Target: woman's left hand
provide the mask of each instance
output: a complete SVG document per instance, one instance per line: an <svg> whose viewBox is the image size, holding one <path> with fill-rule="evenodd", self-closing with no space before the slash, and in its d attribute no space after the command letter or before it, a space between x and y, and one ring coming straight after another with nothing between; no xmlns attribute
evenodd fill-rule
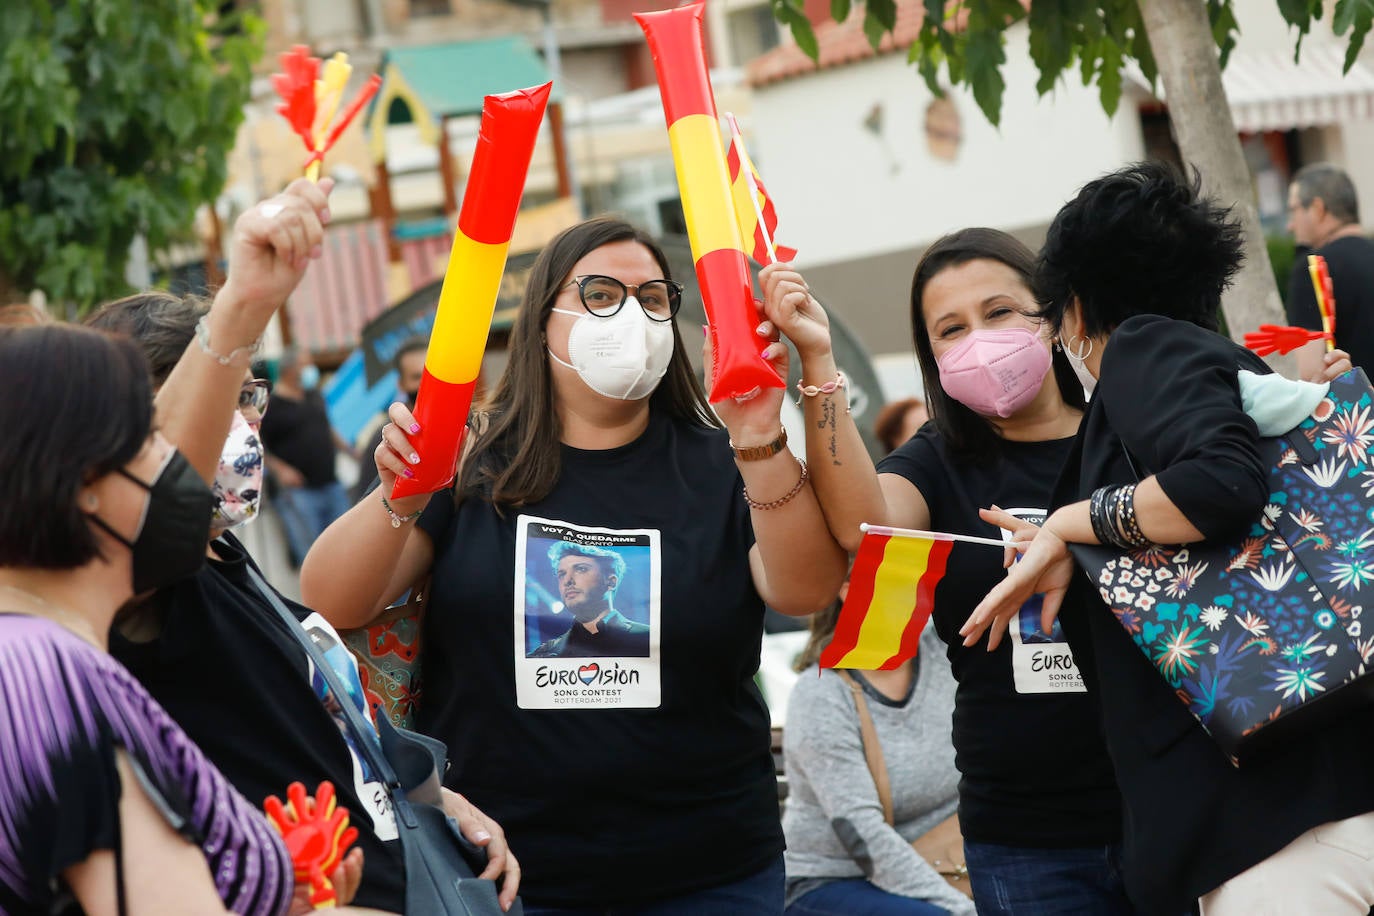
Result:
<svg viewBox="0 0 1374 916"><path fill-rule="evenodd" d="M1333 381L1351 369L1353 365L1349 354L1345 351L1339 349L1335 349L1323 354L1322 370L1317 375L1308 381L1319 383L1324 383Z"/></svg>
<svg viewBox="0 0 1374 916"><path fill-rule="evenodd" d="M509 911L518 893L521 876L520 866L508 847L504 833L500 825L461 795L446 788L442 788L443 805L446 814L455 820L463 834L470 842L485 849L487 856L487 866L478 877L497 881L500 886L498 899L503 910Z"/></svg>
<svg viewBox="0 0 1374 916"><path fill-rule="evenodd" d="M712 405L719 418L725 425L733 442L740 447L763 445L775 439L781 429L781 408L785 388L765 388L744 401L730 398ZM790 355L787 345L780 340L778 331L762 314L761 302L754 302L760 323L756 326L756 334L770 342L761 354L785 382L788 377ZM703 363L708 384L711 377L713 358L709 329L704 327L707 332L703 347Z"/></svg>
<svg viewBox="0 0 1374 916"><path fill-rule="evenodd" d="M1043 632L1050 633L1073 575L1074 563L1064 540L1057 535L1048 524L1036 533L1018 562L1012 565L1006 578L993 589L974 610L960 631L966 646L972 646L980 640L985 630L989 630L988 651L992 651L999 645L1012 617L1017 614L1024 603L1037 593L1043 594L1041 627ZM989 516L1001 515L1010 520L1005 524L993 518L987 518L1014 532L1024 523L1003 512L988 512Z"/></svg>

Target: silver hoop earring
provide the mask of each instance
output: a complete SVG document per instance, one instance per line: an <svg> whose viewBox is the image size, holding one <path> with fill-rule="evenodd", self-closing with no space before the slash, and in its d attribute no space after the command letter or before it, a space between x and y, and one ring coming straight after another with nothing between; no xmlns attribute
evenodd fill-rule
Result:
<svg viewBox="0 0 1374 916"><path fill-rule="evenodd" d="M1064 347L1065 353L1071 358L1079 362L1083 362L1092 354L1094 343L1091 338L1074 335Z"/></svg>

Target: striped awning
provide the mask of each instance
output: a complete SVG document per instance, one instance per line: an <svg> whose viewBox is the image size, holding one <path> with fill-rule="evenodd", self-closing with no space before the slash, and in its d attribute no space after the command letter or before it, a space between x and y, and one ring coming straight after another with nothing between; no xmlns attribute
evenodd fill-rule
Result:
<svg viewBox="0 0 1374 916"><path fill-rule="evenodd" d="M1357 60L1348 72L1343 72L1345 50L1343 46L1309 40L1304 43L1299 61L1295 63L1291 49L1257 50L1234 50L1222 75L1223 85L1231 107L1236 129L1244 134L1326 126L1350 120L1374 117L1374 74ZM1131 77L1138 87L1148 92L1150 88L1136 71ZM1163 89L1161 85L1154 91L1157 98L1165 102Z"/></svg>

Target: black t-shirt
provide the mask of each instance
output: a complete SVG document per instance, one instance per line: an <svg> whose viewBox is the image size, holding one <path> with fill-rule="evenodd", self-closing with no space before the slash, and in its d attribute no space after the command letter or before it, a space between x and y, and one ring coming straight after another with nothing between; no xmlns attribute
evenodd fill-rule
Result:
<svg viewBox="0 0 1374 916"><path fill-rule="evenodd" d="M302 473L307 487L319 487L335 482L335 452L332 430L323 398L317 391L306 391L301 401L274 393L269 409L263 418L260 433L266 449Z"/></svg>
<svg viewBox="0 0 1374 916"><path fill-rule="evenodd" d="M1325 257L1331 278L1336 304L1336 345L1350 353L1354 365L1374 371L1374 242L1361 236L1349 236L1337 239L1313 252ZM1322 326L1305 255L1295 259L1290 276L1286 307L1288 319L1292 324L1319 331Z"/></svg>
<svg viewBox="0 0 1374 916"><path fill-rule="evenodd" d="M1038 595L1021 608L996 651L988 653L985 639L966 649L958 632L980 600L1004 576L1002 551L990 546L959 543L951 550L944 578L937 584L932 619L940 638L946 642L957 689L952 731L960 782L960 820L964 836L976 842L1033 847L1074 847L1116 842L1120 834L1120 800L1099 725L1096 704L1087 692L1059 625L1049 637L1040 631L1041 600ZM977 509L995 504L1024 519L1043 523L1053 487L1074 440L1002 443L1000 456L985 463L962 462L950 456L932 423L880 463L879 472L896 474L916 485L930 508L933 530L998 538L1002 530L979 519Z"/></svg>
<svg viewBox="0 0 1374 916"><path fill-rule="evenodd" d="M740 879L764 868L783 851L767 710L752 678L759 664L763 609L748 567L753 531L726 435L653 414L644 435L624 447L594 452L563 447L561 478L547 499L500 515L482 499L467 498L456 511L450 493L437 493L419 523L435 542L434 574L424 625L425 693L419 716L422 730L446 742L453 762L446 779L502 825L523 868L522 897L543 905L596 906L664 898ZM570 630L572 589L614 591L614 606L629 622L649 627L649 655L533 657L540 646ZM603 566L600 579L559 582L559 565L591 553Z"/></svg>
<svg viewBox="0 0 1374 916"><path fill-rule="evenodd" d="M322 780L333 782L339 805L350 811L350 823L360 829L356 845L365 852L364 876L354 904L397 912L404 910L404 871L389 802L380 784L370 778L342 734L342 718L328 712L321 697L332 696L302 647L248 577L248 553L231 533L214 542L220 560L210 560L198 574L158 593L154 610L161 630L152 642L131 642L115 628L111 634L110 652L129 669L236 788L256 806L272 794L284 800L289 783L299 780L312 795ZM303 606L282 599L336 664L346 684L357 684L356 664L323 618Z"/></svg>

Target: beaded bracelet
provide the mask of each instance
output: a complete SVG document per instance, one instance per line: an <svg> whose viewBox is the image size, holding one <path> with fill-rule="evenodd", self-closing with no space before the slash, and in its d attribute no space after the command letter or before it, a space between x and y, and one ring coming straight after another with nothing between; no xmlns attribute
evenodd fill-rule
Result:
<svg viewBox="0 0 1374 916"><path fill-rule="evenodd" d="M379 489L379 494L384 507L391 520L391 526L396 529L400 528L402 524L413 521L419 518L424 509L420 509L408 515L402 516L396 513L387 499L386 494Z"/></svg>
<svg viewBox="0 0 1374 916"><path fill-rule="evenodd" d="M827 395L847 386L848 382L842 371L837 371L836 378L819 386L803 384L799 379L797 386L799 393L796 404L800 407L803 396L808 397L815 397L823 394ZM846 398L846 412L849 412L849 406Z"/></svg>
<svg viewBox="0 0 1374 916"><path fill-rule="evenodd" d="M1134 506L1134 497L1136 489L1136 484L1130 484L1119 489L1118 493L1117 514L1118 520L1117 531L1131 546L1140 547L1148 546L1151 542L1143 533L1139 525Z"/></svg>
<svg viewBox="0 0 1374 916"><path fill-rule="evenodd" d="M1093 492L1089 502L1089 513L1094 535L1100 543L1117 547L1126 550L1148 546L1152 542L1143 534L1135 514L1134 505L1135 484L1100 488Z"/></svg>
<svg viewBox="0 0 1374 916"><path fill-rule="evenodd" d="M210 332L207 315L201 316L195 327L195 335L202 352L214 359L221 366L230 366L238 355L242 352L246 352L249 358L247 363L242 364L246 367L251 365L252 357L261 344L261 337L246 345L240 346L232 350L227 356L221 354L211 347L210 338Z"/></svg>
<svg viewBox="0 0 1374 916"><path fill-rule="evenodd" d="M801 471L799 480L789 492L783 496L770 502L760 503L751 498L745 486L743 493L745 499L750 508L754 510L765 511L778 508L793 500L801 490L808 479L809 473L805 459L797 458Z"/></svg>

